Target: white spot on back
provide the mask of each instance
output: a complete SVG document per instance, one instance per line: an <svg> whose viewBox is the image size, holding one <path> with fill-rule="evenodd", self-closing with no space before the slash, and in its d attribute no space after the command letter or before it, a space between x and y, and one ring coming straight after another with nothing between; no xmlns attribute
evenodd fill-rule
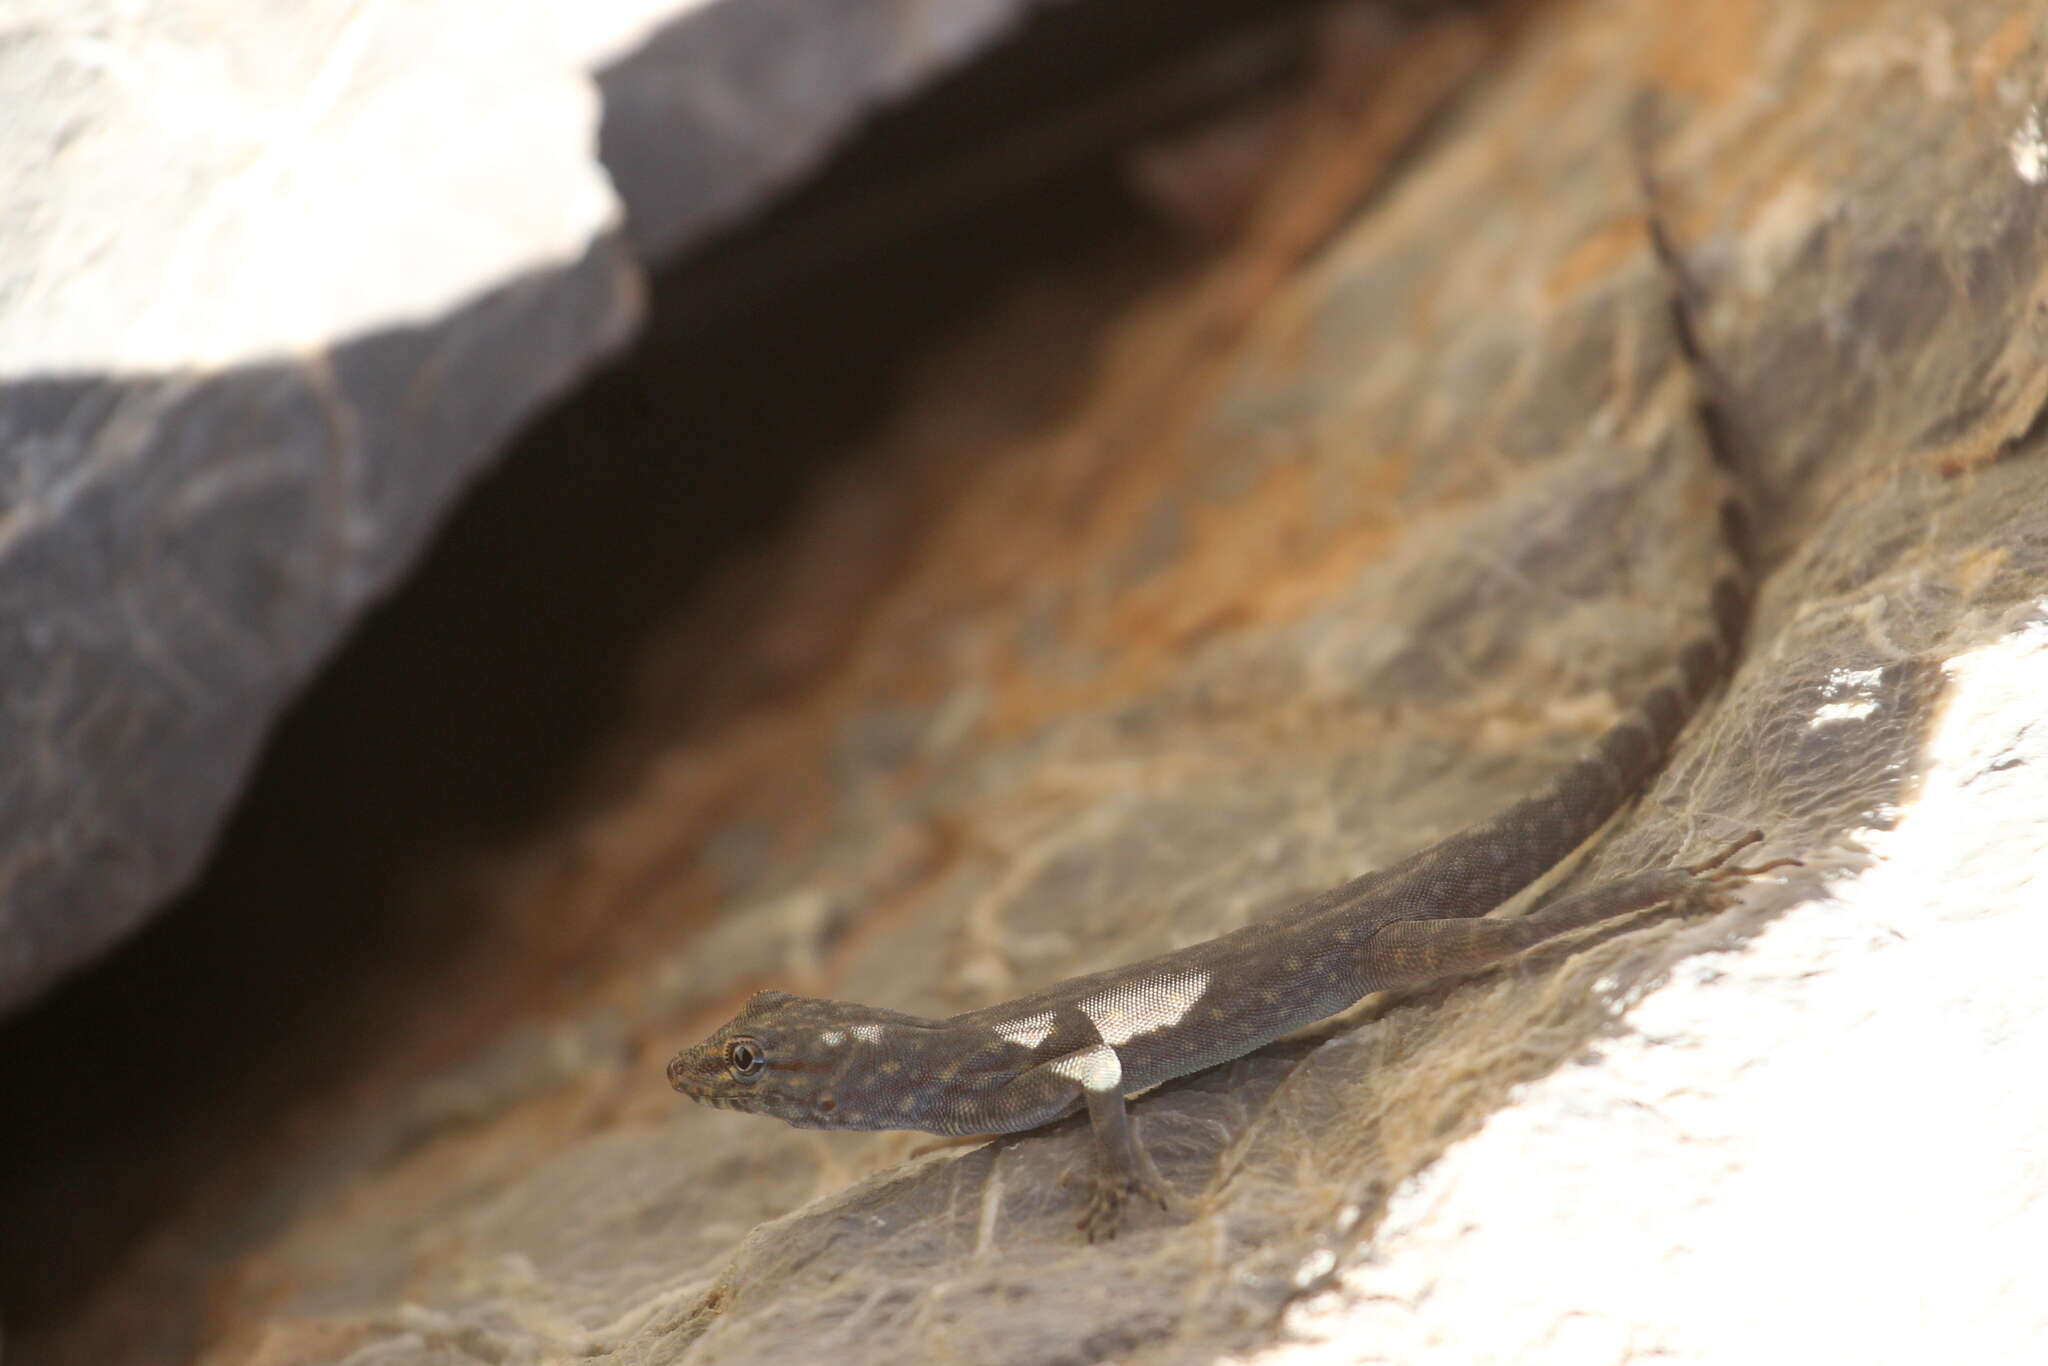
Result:
<svg viewBox="0 0 2048 1366"><path fill-rule="evenodd" d="M1054 1013L1049 1011L997 1023L991 1027L993 1032L1008 1042L1034 1048L1043 1042L1052 1032L1054 1021Z"/></svg>
<svg viewBox="0 0 2048 1366"><path fill-rule="evenodd" d="M884 1037L884 1027L877 1024L858 1024L851 1027L850 1031L854 1039L864 1044L880 1044Z"/></svg>
<svg viewBox="0 0 2048 1366"><path fill-rule="evenodd" d="M838 1047L844 1043L846 1036L843 1030L833 1029L821 1032L820 1040L823 1045L829 1047Z"/></svg>
<svg viewBox="0 0 2048 1366"><path fill-rule="evenodd" d="M1141 1035L1178 1025L1205 993L1212 977L1206 970L1179 970L1165 975L1122 984L1080 1001L1079 1008L1086 1015L1105 1044L1122 1045Z"/></svg>
<svg viewBox="0 0 2048 1366"><path fill-rule="evenodd" d="M1118 1087L1122 1079L1121 1063L1114 1049L1105 1044L1099 1044L1048 1064L1054 1072L1077 1082L1087 1090L1095 1092L1108 1092Z"/></svg>

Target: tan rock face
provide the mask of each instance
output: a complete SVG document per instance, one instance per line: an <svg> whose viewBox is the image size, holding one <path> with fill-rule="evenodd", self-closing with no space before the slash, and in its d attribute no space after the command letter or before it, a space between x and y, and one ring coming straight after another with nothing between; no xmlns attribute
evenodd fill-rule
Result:
<svg viewBox="0 0 2048 1366"><path fill-rule="evenodd" d="M445 973L430 1015L494 1009L493 1043L420 1085L395 1061L319 1111L321 1140L270 1171L292 1215L227 1244L203 1332L210 1362L1192 1360L1269 1350L1282 1316L1339 1360L1582 1360L1629 1351L1721 1362L1816 1333L1821 1316L1954 1325L1953 1337L1864 1333L1856 1360L1968 1339L1989 1359L2039 1328L2014 1249L2042 1236L2041 1106L2009 1085L2043 1035L2028 909L2048 860L2037 702L2048 602L2044 158L2048 7L1974 3L1648 5L1593 2L1534 10L1455 105L1440 102L1486 41L1433 23L1343 50L1378 66L1367 95L1329 72L1257 115L1292 129L1254 190L1232 184L1232 245L1176 269L1130 270L1116 251L1030 296L998 300L906 386L863 466L780 545L734 572L747 612L681 626L648 663L621 740L638 777L573 824L494 857L472 880L503 932ZM914 1136L806 1133L674 1101L661 1062L762 984L942 1015L1222 931L1434 840L1536 786L1656 670L1693 621L1715 546L1694 428L1629 176L1629 113L1644 86L1663 91L1658 163L1758 477L1766 580L1743 669L1637 808L1571 877L1578 882L1699 850L1753 825L1810 863L1805 880L1702 924L1646 923L1451 989L1391 1002L1152 1093L1133 1112L1192 1220L1144 1212L1107 1248L1073 1235L1085 1125L936 1150ZM1786 1279L1854 1252L1855 1284L1767 1298L1784 1337L1734 1329L1728 1301L1767 1288L1740 1268L1760 1254ZM100 1331L203 1231L182 1228L99 1301ZM1971 1180L1948 1183L1919 1095L1970 1131ZM1923 1227L1858 1227L1848 1169ZM1926 1034L1883 1023L1923 986ZM1982 1249L1981 1275L1932 1274Z"/></svg>

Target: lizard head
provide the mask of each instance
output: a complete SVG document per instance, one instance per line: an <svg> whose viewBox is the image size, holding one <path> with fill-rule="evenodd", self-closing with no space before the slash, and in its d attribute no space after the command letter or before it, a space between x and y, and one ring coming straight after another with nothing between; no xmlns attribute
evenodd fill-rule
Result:
<svg viewBox="0 0 2048 1366"><path fill-rule="evenodd" d="M738 1015L700 1043L675 1054L666 1070L672 1088L691 1099L719 1107L769 1115L806 1128L877 1128L922 1127L905 1110L904 1101L917 1093L920 1055L947 1032L942 1022L848 1003L802 997L779 991L763 991L750 998Z"/></svg>

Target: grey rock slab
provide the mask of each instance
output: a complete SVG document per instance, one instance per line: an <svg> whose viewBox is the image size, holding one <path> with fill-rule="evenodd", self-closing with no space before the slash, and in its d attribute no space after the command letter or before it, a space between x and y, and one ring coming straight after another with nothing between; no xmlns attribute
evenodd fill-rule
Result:
<svg viewBox="0 0 2048 1366"><path fill-rule="evenodd" d="M324 2L226 19L214 9L37 4L13 10L0 61L0 189L10 206L0 250L0 1011L20 1004L138 924L197 867L277 713L350 623L416 556L449 502L527 417L630 335L641 310L638 274L617 233L618 204L591 153L598 106L588 78L540 25L521 38L473 4L373 7Z"/></svg>
<svg viewBox="0 0 2048 1366"><path fill-rule="evenodd" d="M0 382L0 482L12 491L0 529L0 874L0 1007L17 1004L133 927L195 869L279 710L349 622L416 554L459 487L499 449L532 405L559 391L629 330L637 309L637 277L613 235L600 236L574 266L508 282L435 323L336 342L307 363L258 363L159 377L35 378Z"/></svg>
<svg viewBox="0 0 2048 1366"><path fill-rule="evenodd" d="M630 336L641 316L641 264L732 220L808 167L869 108L993 40L1024 0L966 0L928 5L610 0L568 7L455 1L365 6L332 0L232 14L215 7L34 0L9 7L0 46L0 607L0 1013L19 1006L132 930L195 872L277 714L351 623L419 555L445 508L525 420Z"/></svg>
<svg viewBox="0 0 2048 1366"><path fill-rule="evenodd" d="M861 117L991 43L1032 11L1058 0L956 0L907 6L894 0L733 0L701 6L676 18L604 68L599 76L605 105L601 157L630 207L630 232L637 251L661 256L746 213L768 193L816 166Z"/></svg>

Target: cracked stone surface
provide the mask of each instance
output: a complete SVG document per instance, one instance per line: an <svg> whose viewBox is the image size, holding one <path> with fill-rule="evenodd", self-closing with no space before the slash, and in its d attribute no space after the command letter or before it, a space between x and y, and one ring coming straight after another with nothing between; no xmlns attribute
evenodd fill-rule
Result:
<svg viewBox="0 0 2048 1366"><path fill-rule="evenodd" d="M0 1015L21 1005L140 925L197 868L273 721L348 626L414 559L451 500L529 418L629 337L642 316L641 266L745 212L811 165L859 118L991 42L1030 7L1021 0L954 0L920 7L802 0L607 0L564 8L450 1L371 7L326 0L231 17L214 6L27 1L10 7L0 58L0 184L10 211L0 226Z"/></svg>
<svg viewBox="0 0 2048 1366"><path fill-rule="evenodd" d="M2047 6L1970 0L1741 0L1711 7L1590 0L1537 10L1405 159L1393 156L1484 44L1455 25L1417 29L1398 98L1307 98L1264 162L1261 205L1234 246L1132 300L1088 338L1083 379L1053 399L1019 397L1018 375L1074 357L1041 299L1006 300L916 377L860 476L825 494L784 546L746 565L746 629L690 627L652 655L621 743L646 761L601 807L482 863L475 887L535 958L575 965L550 996L488 955L447 975L443 1005L498 1001L499 1040L429 1079L328 1098L308 1143L162 1241L101 1299L98 1343L168 1261L210 1261L202 1359L210 1363L946 1361L1746 1361L1785 1350L1864 1361L2022 1360L2048 1330L2027 1252L2048 1237L2048 1103L2029 1079L2048 1032L2037 981L2048 806L2038 700L2048 682L2048 304ZM1631 184L1627 128L1641 89L1661 91L1658 164L1757 476L1766 577L1742 668L1663 774L1563 885L1698 852L1754 825L1808 866L1708 921L1641 920L1471 981L1387 1001L1150 1094L1133 1113L1192 1219L1141 1211L1111 1246L1080 1243L1062 1174L1087 1156L1083 1121L981 1144L795 1131L668 1096L660 1065L763 984L943 1015L1215 933L1422 846L1537 786L1654 674L1697 615L1713 541L1693 426ZM710 728L676 716L711 660L729 679L803 678ZM254 1233L223 1234L254 1203L290 1209Z"/></svg>

